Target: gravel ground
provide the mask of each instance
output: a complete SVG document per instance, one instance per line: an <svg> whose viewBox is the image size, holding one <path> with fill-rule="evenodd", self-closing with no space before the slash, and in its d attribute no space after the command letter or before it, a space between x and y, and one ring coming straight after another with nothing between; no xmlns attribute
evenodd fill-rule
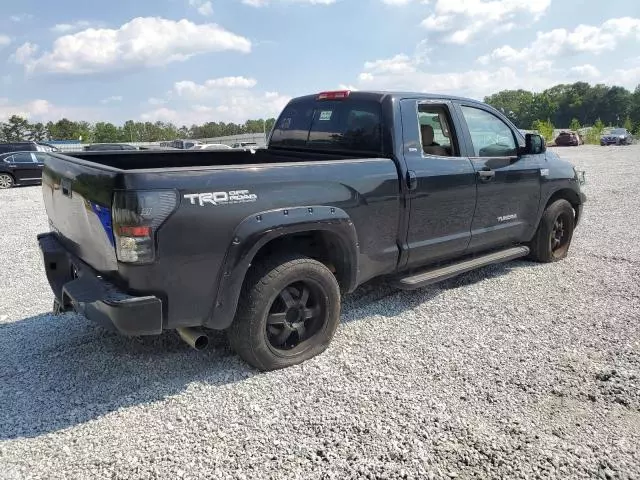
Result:
<svg viewBox="0 0 640 480"><path fill-rule="evenodd" d="M640 478L640 173L640 147L580 147L557 150L587 172L589 202L567 260L550 266L519 262L484 269L421 291L405 293L372 283L345 300L341 326L328 352L301 366L259 375L231 353L222 336L215 338L214 347L203 354L190 349L172 333L144 342L108 334L71 313L55 318L47 314L53 300L41 266L34 236L47 227L38 186L0 192L0 286L0 473L4 479L169 478L308 479L395 478Z"/></svg>

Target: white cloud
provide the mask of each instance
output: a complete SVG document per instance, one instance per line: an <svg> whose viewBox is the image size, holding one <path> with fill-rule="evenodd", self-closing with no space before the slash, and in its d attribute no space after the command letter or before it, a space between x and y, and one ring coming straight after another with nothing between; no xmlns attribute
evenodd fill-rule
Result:
<svg viewBox="0 0 640 480"><path fill-rule="evenodd" d="M602 73L597 67L588 63L567 68L565 61L562 65L554 66L553 61L544 57L531 57L509 46L505 46L479 59L480 67L461 71L445 72L436 72L415 61L416 55L412 57L405 54L399 54L387 59L380 59L366 62L354 85L359 90L387 90L424 92L457 95L479 99L505 89L525 89L533 91L540 91L560 83L570 83L578 81L586 81L611 85L619 85L632 90L640 83L640 56L636 63L612 72ZM507 65L493 65L489 68L484 66L496 61L508 61L512 62ZM621 30L633 33L632 27ZM627 27L632 23L624 22Z"/></svg>
<svg viewBox="0 0 640 480"><path fill-rule="evenodd" d="M632 37L640 40L640 19L625 17L607 20L600 26L585 25L581 24L571 31L561 28L556 29L546 32L538 32L534 41L529 46L519 50L507 45L498 48L489 54L477 58L480 64L487 65L493 61L500 61L508 63L523 62L534 62L556 57L564 57L581 54L588 54L599 55L605 52L614 50L621 40Z"/></svg>
<svg viewBox="0 0 640 480"><path fill-rule="evenodd" d="M181 125L201 124L206 122L219 121L242 123L249 119L275 117L280 113L290 98L277 92L271 92L255 93L249 90L230 92L226 91L208 103L197 103L190 106L177 109L166 107L162 107L143 113L139 118L144 121L166 121Z"/></svg>
<svg viewBox="0 0 640 480"><path fill-rule="evenodd" d="M138 17L116 29L89 29L70 35L62 36L55 40L51 50L37 57L31 44L24 44L19 56L16 51L16 60L25 65L27 72L44 72L77 75L159 66L179 61L184 61L198 54L230 50L246 53L251 50L251 43L248 39L230 32L215 24L196 24L187 20L174 21L156 17Z"/></svg>
<svg viewBox="0 0 640 480"><path fill-rule="evenodd" d="M168 101L167 99L152 97L147 100L147 104L155 106L162 105L163 105L169 102Z"/></svg>
<svg viewBox="0 0 640 480"><path fill-rule="evenodd" d="M37 99L21 103L11 103L7 98L0 98L0 121L4 121L13 115L19 115L33 121L47 122L48 121L56 121L64 117L72 119L79 119L91 121L98 120L101 116L96 110L86 108L68 107L57 105L43 99Z"/></svg>
<svg viewBox="0 0 640 480"><path fill-rule="evenodd" d="M366 61L362 72L359 77L360 80L365 82L370 81L378 76L383 76L387 75L392 76L410 76L417 72L420 66L428 64L429 60L428 56L432 48L427 46L428 42L424 41L419 42L414 51L413 55L399 54L387 59L380 59L372 61Z"/></svg>
<svg viewBox="0 0 640 480"><path fill-rule="evenodd" d="M52 33L62 34L66 34L77 31L89 28L97 24L93 22L83 20L79 20L72 23L63 23L54 25L51 29Z"/></svg>
<svg viewBox="0 0 640 480"><path fill-rule="evenodd" d="M494 34L511 30L521 22L529 23L538 20L550 6L551 0L461 0L457 1L445 0L435 0L432 13L422 21L421 25L426 29L433 32L440 32L441 36L433 35L434 40L439 40L446 43L461 44L468 43L481 32L489 32ZM408 1L391 2L400 5L409 3Z"/></svg>
<svg viewBox="0 0 640 480"><path fill-rule="evenodd" d="M640 67L634 67L626 69L616 69L607 76L602 79L602 83L610 85L620 85L632 91L640 84Z"/></svg>
<svg viewBox="0 0 640 480"><path fill-rule="evenodd" d="M588 64L584 64L586 65L582 65L571 67L571 71L579 75L587 77L595 78L600 77L601 73L595 66Z"/></svg>
<svg viewBox="0 0 640 480"><path fill-rule="evenodd" d="M189 0L189 5L195 8L201 15L206 16L211 16L213 13L213 6L211 1L199 0Z"/></svg>
<svg viewBox="0 0 640 480"><path fill-rule="evenodd" d="M233 77L225 77L207 80L204 84L198 84L192 81L182 81L174 83L174 90L178 96L184 96L196 99L209 97L217 94L223 89L245 89L254 87L258 82L252 78L247 78L240 76Z"/></svg>
<svg viewBox="0 0 640 480"><path fill-rule="evenodd" d="M374 74L384 73L399 74L409 74L415 72L416 69L414 63L410 57L404 54L399 54L391 58L365 62L364 69Z"/></svg>
<svg viewBox="0 0 640 480"><path fill-rule="evenodd" d="M0 48L4 47L9 45L12 41L10 37L6 35L0 34Z"/></svg>
<svg viewBox="0 0 640 480"><path fill-rule="evenodd" d="M23 63L29 61L38 50L39 48L38 46L28 42L17 48L17 49L11 58L18 63Z"/></svg>
<svg viewBox="0 0 640 480"><path fill-rule="evenodd" d="M121 96L111 96L101 100L100 103L104 104L117 103L121 102L123 99L123 97Z"/></svg>
<svg viewBox="0 0 640 480"><path fill-rule="evenodd" d="M9 18L12 22L17 23L32 19L34 15L28 14L14 14L16 15L11 15Z"/></svg>
<svg viewBox="0 0 640 480"><path fill-rule="evenodd" d="M269 5L271 3L295 3L299 4L322 5L330 5L336 3L336 0L242 0L242 3L254 7L261 7Z"/></svg>
<svg viewBox="0 0 640 480"><path fill-rule="evenodd" d="M432 73L427 71L417 70L409 76L403 73L389 73L373 74L369 72L361 72L357 85L362 89L399 90L460 95L481 99L484 95L493 93L504 88L536 88L542 85L535 77L524 78L518 76L512 68L504 67L498 69L484 70L470 70L461 72L439 73Z"/></svg>

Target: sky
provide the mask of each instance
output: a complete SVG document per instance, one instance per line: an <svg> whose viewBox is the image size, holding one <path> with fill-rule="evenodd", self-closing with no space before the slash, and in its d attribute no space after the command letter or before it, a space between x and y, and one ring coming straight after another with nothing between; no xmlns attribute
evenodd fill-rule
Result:
<svg viewBox="0 0 640 480"><path fill-rule="evenodd" d="M563 0L115 0L97 2L82 0L2 0L0 7L0 121L15 113L36 122L63 118L92 121L170 121L183 126L211 121L234 122L276 116L291 97L327 90L344 89L398 90L454 94L480 99L499 90L521 88L539 91L556 84L579 81L620 85L633 90L640 82L640 0L581 1Z"/></svg>

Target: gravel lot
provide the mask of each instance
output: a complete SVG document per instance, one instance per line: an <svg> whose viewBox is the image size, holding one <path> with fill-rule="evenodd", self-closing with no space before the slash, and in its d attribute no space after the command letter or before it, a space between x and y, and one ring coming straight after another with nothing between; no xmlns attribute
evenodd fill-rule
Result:
<svg viewBox="0 0 640 480"><path fill-rule="evenodd" d="M367 285L345 300L342 324L329 351L304 365L273 373L257 374L231 353L222 336L215 338L214 347L203 354L192 350L171 334L143 342L106 333L76 315L49 316L52 298L42 267L34 236L47 228L39 186L0 192L0 430L0 477L7 479L166 478L313 479L390 478L640 478L640 147L580 147L557 150L587 172L589 202L568 259L550 266L519 262L488 268L419 292L397 292L383 285Z"/></svg>

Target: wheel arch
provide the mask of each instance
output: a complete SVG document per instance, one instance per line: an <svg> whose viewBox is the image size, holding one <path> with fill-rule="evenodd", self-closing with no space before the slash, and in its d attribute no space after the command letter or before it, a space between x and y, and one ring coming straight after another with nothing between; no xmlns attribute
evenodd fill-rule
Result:
<svg viewBox="0 0 640 480"><path fill-rule="evenodd" d="M542 211L543 212L553 203L557 200L564 199L568 201L572 206L574 210L575 216L575 224L577 225L579 221L581 214L581 209L582 201L579 194L574 190L570 188L561 188L552 193L548 199Z"/></svg>
<svg viewBox="0 0 640 480"><path fill-rule="evenodd" d="M348 214L338 207L324 206L310 206L279 209L255 214L244 219L235 230L232 242L228 248L220 272L217 292L211 312L206 321L205 326L217 329L225 329L233 322L243 284L252 265L264 258L283 251L296 251L316 259L328 266L336 276L342 292L351 292L357 287L359 246L355 228Z"/></svg>

